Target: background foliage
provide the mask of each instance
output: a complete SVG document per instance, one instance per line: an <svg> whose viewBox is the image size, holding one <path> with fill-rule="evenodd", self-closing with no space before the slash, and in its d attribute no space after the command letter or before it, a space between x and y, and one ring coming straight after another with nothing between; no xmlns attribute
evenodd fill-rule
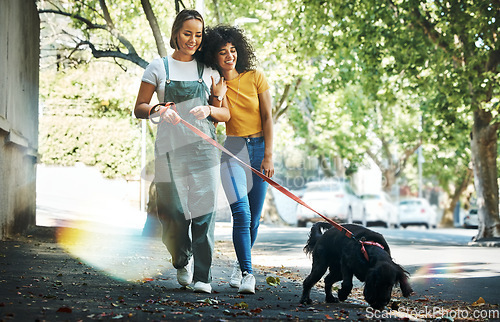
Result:
<svg viewBox="0 0 500 322"><path fill-rule="evenodd" d="M39 150L42 164L72 165L79 162L98 167L106 177L138 177L140 173L141 134L139 121L132 117L133 104L138 87L141 69L130 65L128 73L124 73L115 63L98 60L90 64L81 64L76 68L72 67L64 68L64 71L57 71L54 66L41 71L40 83L41 103L42 107L39 128ZM151 151L152 140L148 139L148 143ZM132 76L133 71L137 74Z"/></svg>
<svg viewBox="0 0 500 322"><path fill-rule="evenodd" d="M284 177L309 176L314 168L323 175L350 176L370 158L383 173L388 192L395 183L417 187L417 149L423 152L425 184L438 187L449 194L461 196L464 181L471 168L470 133L475 123L473 116L478 110L491 119L488 124L493 132L497 130L499 105L498 40L500 9L496 1L486 1L479 4L473 1L395 1L381 2L374 0L337 1L295 0L245 1L218 0L204 3L206 25L239 23L254 45L260 64L272 87L277 138L277 163L284 166ZM140 80L140 72L135 72L132 65L144 67L144 63L158 56L161 46L156 47L150 25L140 5L150 3L161 31L161 38L168 43L169 29L175 15L175 1L155 1L128 2L121 0L62 0L53 2L41 1L73 14L67 29L63 26L66 41L57 47L66 64L97 63L81 52L86 50L96 56L112 52L124 59L110 58L106 61L117 63L131 79ZM101 83L105 88L90 87L89 92L76 94L71 100L90 103L88 113L94 116L128 117L119 106L132 106L134 93L116 94L118 80L111 78ZM241 18L253 18L256 23L241 23ZM184 1L186 7L195 7L194 1ZM72 86L79 86L76 80Z"/></svg>

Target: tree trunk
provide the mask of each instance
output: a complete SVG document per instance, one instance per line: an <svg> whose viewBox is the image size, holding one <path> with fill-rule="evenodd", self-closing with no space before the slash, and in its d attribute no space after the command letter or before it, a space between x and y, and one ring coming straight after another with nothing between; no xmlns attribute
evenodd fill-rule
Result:
<svg viewBox="0 0 500 322"><path fill-rule="evenodd" d="M383 179L383 189L386 193L391 194L393 185L396 183L396 170L392 167L387 169L382 169Z"/></svg>
<svg viewBox="0 0 500 322"><path fill-rule="evenodd" d="M336 156L334 157L335 171L335 175L340 178L345 178L345 176L346 170L341 157L340 156Z"/></svg>
<svg viewBox="0 0 500 322"><path fill-rule="evenodd" d="M476 241L483 239L500 237L500 227L498 190L497 171L497 136L498 124L492 123L493 119L491 113L481 109L474 110L474 119L471 142L471 148L474 172L475 187L476 191L479 220L479 227L477 236L475 238Z"/></svg>
<svg viewBox="0 0 500 322"><path fill-rule="evenodd" d="M444 212L443 216L441 220L441 227L452 227L454 222L453 217L455 209L460 197L467 188L470 182L473 173L472 169L468 168L464 176L463 176L459 186L455 190L449 206Z"/></svg>
<svg viewBox="0 0 500 322"><path fill-rule="evenodd" d="M324 154L321 154L319 157L320 166L322 170L326 177L334 177L335 175L335 174L331 168L329 161L325 156Z"/></svg>
<svg viewBox="0 0 500 322"><path fill-rule="evenodd" d="M269 188L265 198L264 206L262 212L261 218L261 222L267 224L271 224L280 226L284 226L288 225L281 217L278 211L273 194L270 190L272 188Z"/></svg>

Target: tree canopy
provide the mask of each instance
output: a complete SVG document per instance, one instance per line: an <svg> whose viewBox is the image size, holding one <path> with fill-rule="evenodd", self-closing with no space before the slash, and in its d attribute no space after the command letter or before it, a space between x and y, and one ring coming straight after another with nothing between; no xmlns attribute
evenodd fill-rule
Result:
<svg viewBox="0 0 500 322"><path fill-rule="evenodd" d="M499 72L500 52L498 35L500 12L499 1L462 1L442 0L378 1L374 0L334 1L303 0L239 1L217 0L205 3L204 12L206 24L243 22L242 17L258 19L258 23L247 23L241 25L253 43L262 68L271 83L275 104L273 111L275 122L292 133L298 146L321 159L337 160L331 174L346 175L371 158L384 174L387 191L417 160L415 152L421 146L424 156L424 174L450 194L460 194L472 168L483 226L477 238L500 236L500 222L498 214L498 152ZM71 17L73 34L66 30L66 57L71 57L76 51L88 48L95 58L109 57L120 64L124 59L143 68L152 57L165 54L165 44L178 2L143 0L139 3L116 0L62 0L53 2L43 1L39 12ZM194 2L181 3L194 8Z"/></svg>

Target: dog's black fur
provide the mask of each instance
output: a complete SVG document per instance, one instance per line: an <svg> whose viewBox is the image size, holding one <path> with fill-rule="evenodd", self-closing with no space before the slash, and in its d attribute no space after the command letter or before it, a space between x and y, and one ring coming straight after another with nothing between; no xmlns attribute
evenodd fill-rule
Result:
<svg viewBox="0 0 500 322"><path fill-rule="evenodd" d="M390 302L393 286L399 282L403 296L408 297L413 291L408 281L408 273L399 265L393 262L390 253L390 248L383 236L378 233L359 225L351 224L342 225L354 234L357 240L347 237L344 232L325 222L318 222L311 229L308 241L304 249L305 253L312 254L313 260L311 274L303 281L303 291L301 299L302 304L311 304L310 290L322 277L329 267L329 273L325 278L325 284L326 302L333 303L346 300L353 287L352 279L355 275L360 281L365 282L364 293L365 300L375 309L382 309ZM384 249L374 245L364 245L370 260L367 262L361 250L361 245L359 241L363 236L366 241L373 241L382 245ZM332 295L332 285L338 281L342 281L341 288L338 292L338 299Z"/></svg>

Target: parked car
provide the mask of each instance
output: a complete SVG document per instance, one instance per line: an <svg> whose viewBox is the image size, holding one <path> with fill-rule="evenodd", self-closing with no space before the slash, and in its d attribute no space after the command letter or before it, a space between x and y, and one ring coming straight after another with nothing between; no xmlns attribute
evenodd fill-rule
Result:
<svg viewBox="0 0 500 322"><path fill-rule="evenodd" d="M478 228L479 222L478 213L478 209L476 208L471 208L467 213L465 217L464 216L464 220L463 224L464 228Z"/></svg>
<svg viewBox="0 0 500 322"><path fill-rule="evenodd" d="M340 180L330 180L326 181L317 181L307 183L302 200L308 205L323 215L337 222L352 222L353 216L361 217L364 210L362 201L347 182ZM315 213L302 205L297 204L297 225L304 228L310 222L315 222L325 220Z"/></svg>
<svg viewBox="0 0 500 322"><path fill-rule="evenodd" d="M360 196L363 201L365 210L364 212L365 216L360 218L356 217L352 218L354 222L358 222L365 226L372 225L382 225L386 227L393 227L398 225L397 214L397 208L388 194L380 190L379 192L363 194Z"/></svg>
<svg viewBox="0 0 500 322"><path fill-rule="evenodd" d="M427 228L435 228L437 224L437 215L435 210L431 206L427 200L423 198L409 198L400 201L398 208L398 221L400 226L404 228L410 225L423 225Z"/></svg>

